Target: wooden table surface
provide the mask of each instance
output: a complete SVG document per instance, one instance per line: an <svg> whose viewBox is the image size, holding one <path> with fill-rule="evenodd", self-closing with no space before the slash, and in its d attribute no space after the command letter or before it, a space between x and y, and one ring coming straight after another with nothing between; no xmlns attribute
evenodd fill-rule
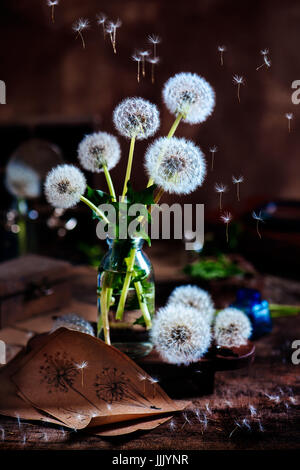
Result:
<svg viewBox="0 0 300 470"><path fill-rule="evenodd" d="M54 425L21 421L19 424L14 418L0 417L0 449L25 449L56 450L61 449L158 450L175 450L286 449L299 449L300 437L299 401L300 381L300 365L293 365L291 361L292 350L291 345L295 339L300 339L300 325L299 316L275 319L272 333L256 342L256 356L254 364L248 368L235 371L216 372L215 390L212 395L193 398L187 411L174 417L171 426L168 422L148 433L141 433L119 438L101 438L85 432L70 431ZM53 316L66 312L76 312L91 320L95 320L95 271L91 268L77 268L73 283L73 303L62 311L53 312L19 323L13 327L0 330L0 338L10 343L8 347L8 356L12 357L28 340L33 334L49 330L53 321ZM300 285L296 282L268 276L257 276L245 285L260 287L264 297L273 302L300 304ZM165 265L162 257L157 265L159 300L163 301L179 277L175 264L170 271ZM218 308L231 300L236 284L231 281L212 283L211 289ZM181 276L180 282L186 280Z"/></svg>

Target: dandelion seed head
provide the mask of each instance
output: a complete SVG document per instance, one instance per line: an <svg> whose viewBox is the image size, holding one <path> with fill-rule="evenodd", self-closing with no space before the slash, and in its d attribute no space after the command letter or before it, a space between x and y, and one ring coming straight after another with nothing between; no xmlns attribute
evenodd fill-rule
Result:
<svg viewBox="0 0 300 470"><path fill-rule="evenodd" d="M216 318L214 328L214 334L215 340L218 346L223 347L238 347L246 343L252 332L252 328L251 323L249 319L245 313L240 310L230 307L226 308L219 313Z"/></svg>
<svg viewBox="0 0 300 470"><path fill-rule="evenodd" d="M226 212L220 216L221 221L226 224L228 224L232 219L232 214L230 212Z"/></svg>
<svg viewBox="0 0 300 470"><path fill-rule="evenodd" d="M159 63L160 62L160 58L158 57L154 57L147 59L148 62L155 65Z"/></svg>
<svg viewBox="0 0 300 470"><path fill-rule="evenodd" d="M135 98L128 98L121 102L114 110L113 117L114 124L119 133L125 137L130 138L134 137L139 140L145 139L155 134L159 127L160 123L159 112L157 106L142 98Z"/></svg>
<svg viewBox="0 0 300 470"><path fill-rule="evenodd" d="M143 51L139 51L138 53L140 56L145 58L149 56L150 54L151 53L147 50L141 50Z"/></svg>
<svg viewBox="0 0 300 470"><path fill-rule="evenodd" d="M151 335L153 343L159 353L167 362L175 364L188 364L199 360L207 351L211 342L211 333L209 324L200 316L198 311L191 307L180 307L176 304L169 304L165 307L159 309L156 316L153 321L153 326L151 331Z"/></svg>
<svg viewBox="0 0 300 470"><path fill-rule="evenodd" d="M95 336L93 328L91 324L86 320L78 315L70 313L69 314L63 315L55 320L53 327L51 331L52 332L62 327L72 330L77 331L94 336Z"/></svg>
<svg viewBox="0 0 300 470"><path fill-rule="evenodd" d="M159 186L169 193L184 194L189 194L203 183L206 173L206 166L203 153L194 143L183 138L174 138L157 138L148 148L145 157L145 167L150 178Z"/></svg>
<svg viewBox="0 0 300 470"><path fill-rule="evenodd" d="M114 30L120 28L122 24L122 21L119 19L118 18L115 22L111 21L110 24L110 25L113 29Z"/></svg>
<svg viewBox="0 0 300 470"><path fill-rule="evenodd" d="M143 59L140 58L142 57L140 56L136 53L131 56L131 57L133 61L139 62Z"/></svg>
<svg viewBox="0 0 300 470"><path fill-rule="evenodd" d="M107 18L107 16L105 14L101 13L100 14L96 16L97 22L98 25L102 25L106 22Z"/></svg>
<svg viewBox="0 0 300 470"><path fill-rule="evenodd" d="M236 84L244 84L245 82L243 77L242 76L234 75L233 76L233 83Z"/></svg>
<svg viewBox="0 0 300 470"><path fill-rule="evenodd" d="M85 29L87 29L89 26L89 20L87 19L81 18L75 22L72 27L74 31L78 33Z"/></svg>
<svg viewBox="0 0 300 470"><path fill-rule="evenodd" d="M165 84L163 90L163 99L169 111L177 116L182 113L183 117L183 121L191 124L195 124L203 122L210 116L214 108L215 102L215 94L213 89L209 83L203 78L196 74L190 73L179 73L169 79Z"/></svg>
<svg viewBox="0 0 300 470"><path fill-rule="evenodd" d="M285 116L288 120L292 120L293 118L293 113L286 113Z"/></svg>
<svg viewBox="0 0 300 470"><path fill-rule="evenodd" d="M221 183L220 184L216 183L215 186L215 191L218 193L222 193L226 192L227 188L227 186Z"/></svg>
<svg viewBox="0 0 300 470"><path fill-rule="evenodd" d="M261 211L258 212L260 213L256 213L254 210L252 213L252 215L253 219L258 221L260 222L264 222L264 219L263 219Z"/></svg>
<svg viewBox="0 0 300 470"><path fill-rule="evenodd" d="M148 380L150 383L154 385L155 384L159 383L159 379L156 377L149 377Z"/></svg>
<svg viewBox="0 0 300 470"><path fill-rule="evenodd" d="M80 198L84 193L86 188L86 181L84 175L79 169L72 165L62 164L52 169L48 174L45 183L45 194L48 202L57 208L62 208L66 209L74 206L79 202Z"/></svg>
<svg viewBox="0 0 300 470"><path fill-rule="evenodd" d="M88 367L88 363L87 361L83 361L80 363L76 363L75 365L77 369L82 370Z"/></svg>
<svg viewBox="0 0 300 470"><path fill-rule="evenodd" d="M232 176L232 181L234 184L238 184L243 182L244 181L244 177L241 175L238 177Z"/></svg>
<svg viewBox="0 0 300 470"><path fill-rule="evenodd" d="M209 324L212 322L215 312L214 304L210 295L208 292L202 289L197 286L189 285L183 285L185 286L180 286L174 289L168 300L168 304L178 305L178 309L181 306L185 306L194 308L198 310L198 314Z"/></svg>
<svg viewBox="0 0 300 470"><path fill-rule="evenodd" d="M147 376L146 376L142 374L138 374L138 377L140 381L144 381L147 380Z"/></svg>
<svg viewBox="0 0 300 470"><path fill-rule="evenodd" d="M219 47L218 45L218 50L219 52L223 52L227 50L227 47L224 45L220 45Z"/></svg>
<svg viewBox="0 0 300 470"><path fill-rule="evenodd" d="M39 174L34 170L30 167L25 164L20 162L12 161L7 166L5 172L5 185L10 194L18 198L25 199L30 199L39 197L41 192L41 182Z"/></svg>
<svg viewBox="0 0 300 470"><path fill-rule="evenodd" d="M98 173L103 172L103 165L107 165L108 171L116 166L120 159L121 151L119 143L116 137L106 132L98 132L86 136L79 145L78 150L78 158L82 166L87 170Z"/></svg>
<svg viewBox="0 0 300 470"><path fill-rule="evenodd" d="M157 44L161 43L161 38L159 36L152 34L154 35L149 35L148 38L148 42L152 44Z"/></svg>

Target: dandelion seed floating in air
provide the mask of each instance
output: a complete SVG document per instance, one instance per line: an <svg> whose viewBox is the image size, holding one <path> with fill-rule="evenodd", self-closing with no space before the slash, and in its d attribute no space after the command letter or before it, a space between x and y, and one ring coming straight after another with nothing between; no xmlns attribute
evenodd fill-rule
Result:
<svg viewBox="0 0 300 470"><path fill-rule="evenodd" d="M115 54L117 53L116 46L116 36L117 30L122 24L122 23L118 18L116 22L109 22L108 27L107 25L106 31L110 36L111 41L114 53Z"/></svg>
<svg viewBox="0 0 300 470"><path fill-rule="evenodd" d="M268 49L264 49L260 51L261 55L263 56L263 60L264 60L262 64L256 68L256 72L257 71L263 67L271 68L271 61L268 57L269 51Z"/></svg>
<svg viewBox="0 0 300 470"><path fill-rule="evenodd" d="M239 177L232 176L232 180L233 184L236 184L237 186L236 191L237 189L237 200L240 201L240 182L241 184L244 180L244 177L240 175Z"/></svg>
<svg viewBox="0 0 300 470"><path fill-rule="evenodd" d="M218 150L217 146L213 145L215 146L210 147L209 150L211 154L211 171L213 171L214 167L214 155Z"/></svg>
<svg viewBox="0 0 300 470"><path fill-rule="evenodd" d="M84 38L82 32L84 30L88 28L89 26L89 21L90 20L81 18L73 24L73 31L77 33L76 38L76 40L78 36L80 36L82 43L82 47L84 48L86 47L85 44Z"/></svg>
<svg viewBox="0 0 300 470"><path fill-rule="evenodd" d="M103 33L103 37L105 41L106 32L105 25L106 19L107 21L107 16L105 14L101 13L96 17L97 19L97 24L100 26L102 26Z"/></svg>
<svg viewBox="0 0 300 470"><path fill-rule="evenodd" d="M55 11L55 7L59 4L59 0L47 0L47 3L48 5L51 9L51 17L53 24L55 21L54 15Z"/></svg>
<svg viewBox="0 0 300 470"><path fill-rule="evenodd" d="M148 379L151 384L152 384L153 388L153 398L155 398L156 394L156 384L159 383L159 379L154 377L151 377Z"/></svg>
<svg viewBox="0 0 300 470"><path fill-rule="evenodd" d="M226 192L227 190L227 186L224 186L226 185L216 183L215 186L215 190L218 194L219 192L219 209L222 210L222 194Z"/></svg>
<svg viewBox="0 0 300 470"><path fill-rule="evenodd" d="M240 104L240 89L241 85L244 85L245 81L243 77L242 76L234 75L233 76L233 82L236 86L237 84L237 97Z"/></svg>
<svg viewBox="0 0 300 470"><path fill-rule="evenodd" d="M261 214L261 210L258 214L254 211L253 210L252 215L253 219L256 220L256 230L258 235L260 239L262 238L261 234L259 230L259 222L264 222L264 220Z"/></svg>
<svg viewBox="0 0 300 470"><path fill-rule="evenodd" d="M146 386L147 376L142 374L140 374L138 375L139 381L143 382L143 392L145 395L146 391Z"/></svg>
<svg viewBox="0 0 300 470"><path fill-rule="evenodd" d="M140 66L142 58L137 54L135 53L136 54L132 55L132 60L136 62L137 62L137 81L139 84L140 80Z"/></svg>
<svg viewBox="0 0 300 470"><path fill-rule="evenodd" d="M155 82L155 64L156 66L159 62L159 58L157 57L152 57L154 58L149 58L148 61L151 65L151 81L153 85Z"/></svg>
<svg viewBox="0 0 300 470"><path fill-rule="evenodd" d="M81 370L81 378L82 388L84 385L84 369L87 368L88 364L87 360L77 364L75 364L77 369L80 370Z"/></svg>
<svg viewBox="0 0 300 470"><path fill-rule="evenodd" d="M153 34L148 36L148 42L153 45L153 57L156 58L157 56L157 45L161 42L161 38L158 36Z"/></svg>
<svg viewBox="0 0 300 470"><path fill-rule="evenodd" d="M149 51L145 50L143 51L139 51L139 54L141 58L142 62L142 75L144 78L146 73L145 70L145 63L147 56L148 58L150 54Z"/></svg>
<svg viewBox="0 0 300 470"><path fill-rule="evenodd" d="M232 219L232 216L230 212L226 212L220 217L222 221L222 222L226 224L226 238L227 244L229 241L229 224Z"/></svg>
<svg viewBox="0 0 300 470"><path fill-rule="evenodd" d="M291 121L293 118L293 113L286 113L285 116L288 121L288 131L290 134L291 130Z"/></svg>
<svg viewBox="0 0 300 470"><path fill-rule="evenodd" d="M225 45L220 45L222 46L218 46L218 50L220 53L220 63L222 67L224 63L224 59L223 55L226 50L227 49Z"/></svg>

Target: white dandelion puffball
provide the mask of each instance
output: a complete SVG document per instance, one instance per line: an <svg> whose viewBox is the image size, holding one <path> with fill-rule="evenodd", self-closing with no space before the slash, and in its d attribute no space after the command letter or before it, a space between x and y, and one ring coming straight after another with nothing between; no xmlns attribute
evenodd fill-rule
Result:
<svg viewBox="0 0 300 470"><path fill-rule="evenodd" d="M158 310L156 317L154 318L151 333L152 342L163 359L170 363L177 364L187 364L198 361L207 351L211 343L211 332L209 324L200 316L198 311L194 308L176 304L170 304L165 307Z"/></svg>
<svg viewBox="0 0 300 470"><path fill-rule="evenodd" d="M161 137L155 140L148 148L145 157L145 166L149 176L159 186L169 193L184 194L189 194L202 184L206 173L206 166L203 153L194 143L183 138L178 138L174 137L169 139Z"/></svg>
<svg viewBox="0 0 300 470"><path fill-rule="evenodd" d="M80 198L84 193L86 188L86 182L85 177L79 169L73 165L63 164L54 168L48 173L45 184L45 194L48 202L57 208L62 208L66 209L74 206L79 202Z"/></svg>
<svg viewBox="0 0 300 470"><path fill-rule="evenodd" d="M62 327L72 330L77 331L94 336L95 336L93 328L91 324L86 320L80 316L79 315L70 313L57 318L54 323L53 327L51 331L52 332Z"/></svg>
<svg viewBox="0 0 300 470"><path fill-rule="evenodd" d="M5 172L5 183L6 187L10 194L18 198L25 199L30 199L39 197L41 192L41 182L40 177L37 172L27 165L21 162L11 161L7 166Z"/></svg>
<svg viewBox="0 0 300 470"><path fill-rule="evenodd" d="M128 98L122 101L115 109L113 115L113 121L116 128L121 135L130 139L134 137L139 140L145 139L155 134L159 127L160 123L159 112L157 106L142 98L133 97L135 98Z"/></svg>
<svg viewBox="0 0 300 470"><path fill-rule="evenodd" d="M78 158L83 168L89 171L99 173L103 171L103 165L106 165L109 170L116 166L119 161L121 153L119 142L115 136L105 132L98 132L86 136L80 143L78 149Z"/></svg>
<svg viewBox="0 0 300 470"><path fill-rule="evenodd" d="M211 324L215 313L214 305L211 297L209 293L202 289L197 286L191 285L184 285L178 287L174 289L170 296L168 300L168 304L172 304L180 306L185 306L195 308L200 316L209 324Z"/></svg>
<svg viewBox="0 0 300 470"><path fill-rule="evenodd" d="M215 101L215 94L213 89L205 79L194 73L179 73L169 79L165 84L163 90L163 99L168 109L171 113L176 115L183 114L183 121L191 124L195 124L204 122L214 109Z"/></svg>
<svg viewBox="0 0 300 470"><path fill-rule="evenodd" d="M230 307L226 308L219 313L216 318L214 328L214 334L215 340L218 346L225 347L238 347L246 343L252 332L252 328L251 323L247 315L242 311L235 308Z"/></svg>

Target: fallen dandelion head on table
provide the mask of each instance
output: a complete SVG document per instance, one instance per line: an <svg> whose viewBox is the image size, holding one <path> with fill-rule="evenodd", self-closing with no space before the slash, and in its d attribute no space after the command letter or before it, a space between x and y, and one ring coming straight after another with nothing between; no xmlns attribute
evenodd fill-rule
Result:
<svg viewBox="0 0 300 470"><path fill-rule="evenodd" d="M174 289L170 296L168 300L168 304L178 305L179 309L181 305L194 308L198 310L200 316L203 317L208 324L211 324L215 313L215 308L211 297L209 293L202 289L197 286L189 285L184 285L178 287Z"/></svg>
<svg viewBox="0 0 300 470"><path fill-rule="evenodd" d="M76 314L68 313L70 314L67 314L57 318L54 323L53 327L51 331L52 332L62 327L67 328L71 330L77 331L94 336L95 336L94 331L92 326L88 321Z"/></svg>
<svg viewBox="0 0 300 470"><path fill-rule="evenodd" d="M165 84L163 90L163 98L168 109L173 114L183 116L183 121L191 124L195 124L203 122L211 115L215 105L215 94L213 89L205 79L196 74L190 73L179 73L169 79Z"/></svg>
<svg viewBox="0 0 300 470"><path fill-rule="evenodd" d="M169 139L165 137L161 137L153 142L149 147L145 156L145 164L148 175L153 181L165 191L178 194L187 194L193 191L202 184L206 173L206 166L204 156L202 152L194 143L183 138L179 138L173 137Z"/></svg>
<svg viewBox="0 0 300 470"><path fill-rule="evenodd" d="M98 132L86 136L80 143L78 149L78 158L83 168L90 171L98 173L104 171L102 166L106 166L108 170L114 168L120 160L121 152L119 143L116 137L106 132Z"/></svg>
<svg viewBox="0 0 300 470"><path fill-rule="evenodd" d="M84 193L86 189L86 180L84 175L79 169L72 165L67 164L63 164L54 168L48 173L45 184L45 194L48 202L57 208L62 208L66 209L74 206L79 202L80 198Z"/></svg>
<svg viewBox="0 0 300 470"><path fill-rule="evenodd" d="M248 338L251 336L252 330L251 322L245 313L235 308L228 307L223 310L217 315L214 326L214 337L217 345L221 347L238 347L242 345L247 343Z"/></svg>
<svg viewBox="0 0 300 470"><path fill-rule="evenodd" d="M199 360L207 351L211 342L211 336L210 325L200 316L198 311L194 308L170 304L165 307L158 310L157 314L153 321L153 326L151 332L151 337L154 345L162 357L168 362L176 364L187 364Z"/></svg>
<svg viewBox="0 0 300 470"><path fill-rule="evenodd" d="M160 123L159 112L157 106L142 98L135 97L133 98L128 98L122 101L114 110L113 117L114 125L120 134L130 139L135 138L139 140L146 139L155 134L159 127Z"/></svg>

